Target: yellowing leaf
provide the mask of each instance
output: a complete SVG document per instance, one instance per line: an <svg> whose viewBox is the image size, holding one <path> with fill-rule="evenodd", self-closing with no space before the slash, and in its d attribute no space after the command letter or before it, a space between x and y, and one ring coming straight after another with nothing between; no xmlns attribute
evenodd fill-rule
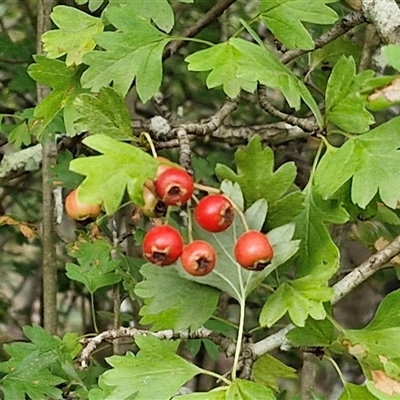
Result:
<svg viewBox="0 0 400 400"><path fill-rule="evenodd" d="M66 6L56 6L50 16L52 20L60 29L46 32L42 35L42 40L44 44L44 48L49 58L57 58L66 54L66 66L74 65L78 65L82 63L82 58L84 54L92 50L96 46L93 36L103 31L104 26L100 18L93 17L75 8Z"/></svg>

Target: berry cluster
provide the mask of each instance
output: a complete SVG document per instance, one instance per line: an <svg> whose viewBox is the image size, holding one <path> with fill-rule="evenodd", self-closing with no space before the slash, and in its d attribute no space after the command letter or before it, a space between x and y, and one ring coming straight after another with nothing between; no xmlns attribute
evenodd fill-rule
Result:
<svg viewBox="0 0 400 400"><path fill-rule="evenodd" d="M161 266L171 265L179 259L184 269L190 274L196 276L204 276L212 271L216 263L216 253L213 247L207 242L203 240L191 240L189 244L185 245L181 234L173 227L165 225L155 227L148 231L144 238L142 245L143 255L149 262ZM165 205L183 205L192 197L195 185L192 178L186 171L174 167L161 165L154 184L154 193ZM200 227L209 232L216 233L226 230L233 223L235 207L227 197L221 194L208 194L199 201L194 210L194 216ZM234 254L238 263L246 269L259 271L269 264L273 256L273 249L267 237L259 231L249 230L238 238L234 248Z"/></svg>
<svg viewBox="0 0 400 400"><path fill-rule="evenodd" d="M189 244L185 245L183 238L179 231L168 225L158 225L149 230L143 239L142 248L144 257L150 262L159 266L166 266L175 263L179 258L184 269L190 274L196 276L204 276L212 271L216 263L216 250L205 240L190 240ZM195 186L192 176L183 169L171 163L166 159L159 157L160 164L154 181L145 181L143 188L143 195L144 203L140 208L142 213L151 218L163 216L168 206L181 206L185 204L192 198ZM224 231L231 226L234 218L235 210L244 218L232 201L222 194L208 194L199 201L194 210L194 217L200 227L209 232L216 233ZM242 267L251 270L259 271L269 264L273 256L273 249L267 237L261 232L247 229L247 231L238 238L233 249L236 260ZM73 190L66 198L66 210L69 216L76 220L81 220L97 218L101 211L101 205L89 205L80 203L77 198L77 191Z"/></svg>

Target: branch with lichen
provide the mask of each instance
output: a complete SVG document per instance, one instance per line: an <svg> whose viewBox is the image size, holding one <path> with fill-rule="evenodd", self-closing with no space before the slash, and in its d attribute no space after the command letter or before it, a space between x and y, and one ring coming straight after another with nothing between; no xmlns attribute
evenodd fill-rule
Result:
<svg viewBox="0 0 400 400"><path fill-rule="evenodd" d="M354 269L342 279L333 285L334 296L331 302L332 306L375 273L375 272L384 267L389 263L391 259L400 253L400 236L397 236L393 241L384 248L372 255L364 262ZM295 327L292 323L288 325L274 334L256 343L247 345L252 352L254 357L258 357L270 351L280 347L286 347L289 343L286 336L289 331Z"/></svg>
<svg viewBox="0 0 400 400"><path fill-rule="evenodd" d="M223 335L202 327L194 331L184 331L178 332L171 330L165 330L156 332L138 329L131 327L120 327L122 328L104 331L92 338L86 338L81 341L84 347L81 353L80 360L81 368L86 369L89 365L89 361L92 353L104 342L112 342L117 339L130 337L134 339L137 336L152 336L162 340L195 339L209 339L221 348L228 357L234 354L236 346L235 341Z"/></svg>

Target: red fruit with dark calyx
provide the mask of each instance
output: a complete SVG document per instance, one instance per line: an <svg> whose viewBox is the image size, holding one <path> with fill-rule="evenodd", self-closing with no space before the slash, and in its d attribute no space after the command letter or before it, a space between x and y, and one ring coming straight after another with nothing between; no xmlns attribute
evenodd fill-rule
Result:
<svg viewBox="0 0 400 400"><path fill-rule="evenodd" d="M190 243L184 247L181 256L181 262L184 269L190 274L196 276L203 276L208 274L214 269L216 261L216 254L214 249L208 242L201 240L195 240Z"/></svg>
<svg viewBox="0 0 400 400"><path fill-rule="evenodd" d="M190 199L194 191L194 185L193 178L184 170L177 168L168 168L161 173L157 178L155 182L155 191L160 200L167 205L183 205Z"/></svg>
<svg viewBox="0 0 400 400"><path fill-rule="evenodd" d="M161 225L153 228L148 231L145 236L142 243L142 249L144 257L150 262L159 266L164 266L173 264L178 259L182 252L183 246L183 239L180 233L174 228L168 225Z"/></svg>
<svg viewBox="0 0 400 400"><path fill-rule="evenodd" d="M101 206L98 204L86 204L79 201L77 197L77 190L75 189L68 194L65 201L65 208L66 212L69 216L71 218L77 221L83 221L87 219L95 219L100 215L101 211Z"/></svg>
<svg viewBox="0 0 400 400"><path fill-rule="evenodd" d="M195 209L194 212L195 219L202 228L210 232L221 232L228 228L232 224L234 216L234 212L232 204L225 196L217 194L213 194L204 197L200 200Z"/></svg>
<svg viewBox="0 0 400 400"><path fill-rule="evenodd" d="M237 261L242 267L250 270L261 271L270 263L273 257L273 249L267 237L262 232L252 230L247 232L246 232L239 237L234 248L234 254Z"/></svg>

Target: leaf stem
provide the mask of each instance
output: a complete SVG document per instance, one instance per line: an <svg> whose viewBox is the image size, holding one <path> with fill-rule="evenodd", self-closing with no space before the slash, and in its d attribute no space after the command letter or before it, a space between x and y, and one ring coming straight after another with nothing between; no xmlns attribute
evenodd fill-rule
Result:
<svg viewBox="0 0 400 400"><path fill-rule="evenodd" d="M220 189L205 185L197 183L194 183L194 187L199 190L204 191L210 193L221 194L221 190Z"/></svg>
<svg viewBox="0 0 400 400"><path fill-rule="evenodd" d="M312 167L309 180L308 187L310 184L310 189L314 178L315 172L321 156L323 145L327 143L324 142L324 140L322 140L319 145Z"/></svg>
<svg viewBox="0 0 400 400"><path fill-rule="evenodd" d="M157 158L157 154L153 141L148 132L141 132L140 136L145 138L147 141L149 143L152 155L155 158Z"/></svg>
<svg viewBox="0 0 400 400"><path fill-rule="evenodd" d="M232 376L232 380L235 380L237 375L236 376L239 361L240 353L241 355L243 336L244 329L245 315L245 298L241 298L239 302L240 306L240 311L239 326L236 346L231 376Z"/></svg>
<svg viewBox="0 0 400 400"><path fill-rule="evenodd" d="M345 386L346 382L340 369L338 365L334 359L328 356L325 356L324 358L331 362L331 363L338 374L344 386Z"/></svg>
<svg viewBox="0 0 400 400"><path fill-rule="evenodd" d="M186 37L173 37L171 41L186 41L199 43L204 44L211 47L214 46L215 46L215 44L209 41L204 40L196 38Z"/></svg>
<svg viewBox="0 0 400 400"><path fill-rule="evenodd" d="M222 381L229 386L231 385L231 381L223 376L219 374L212 371L200 368L199 368L202 374L211 376L221 381Z"/></svg>
<svg viewBox="0 0 400 400"><path fill-rule="evenodd" d="M193 240L193 225L191 209L191 201L190 199L186 205L187 219L188 217L187 222L188 234L189 242L190 244Z"/></svg>
<svg viewBox="0 0 400 400"><path fill-rule="evenodd" d="M227 196L225 196L230 202L232 205L235 211L239 216L241 219L241 220L246 232L248 232L250 229L247 222L244 214L242 210Z"/></svg>
<svg viewBox="0 0 400 400"><path fill-rule="evenodd" d="M91 310L93 325L94 329L97 335L98 333L99 335L98 325L97 327L96 313L94 303L94 297L93 293L90 293L90 300Z"/></svg>
<svg viewBox="0 0 400 400"><path fill-rule="evenodd" d="M212 315L210 318L223 323L237 330L239 329L238 325L237 325L226 319L219 317L215 315Z"/></svg>

